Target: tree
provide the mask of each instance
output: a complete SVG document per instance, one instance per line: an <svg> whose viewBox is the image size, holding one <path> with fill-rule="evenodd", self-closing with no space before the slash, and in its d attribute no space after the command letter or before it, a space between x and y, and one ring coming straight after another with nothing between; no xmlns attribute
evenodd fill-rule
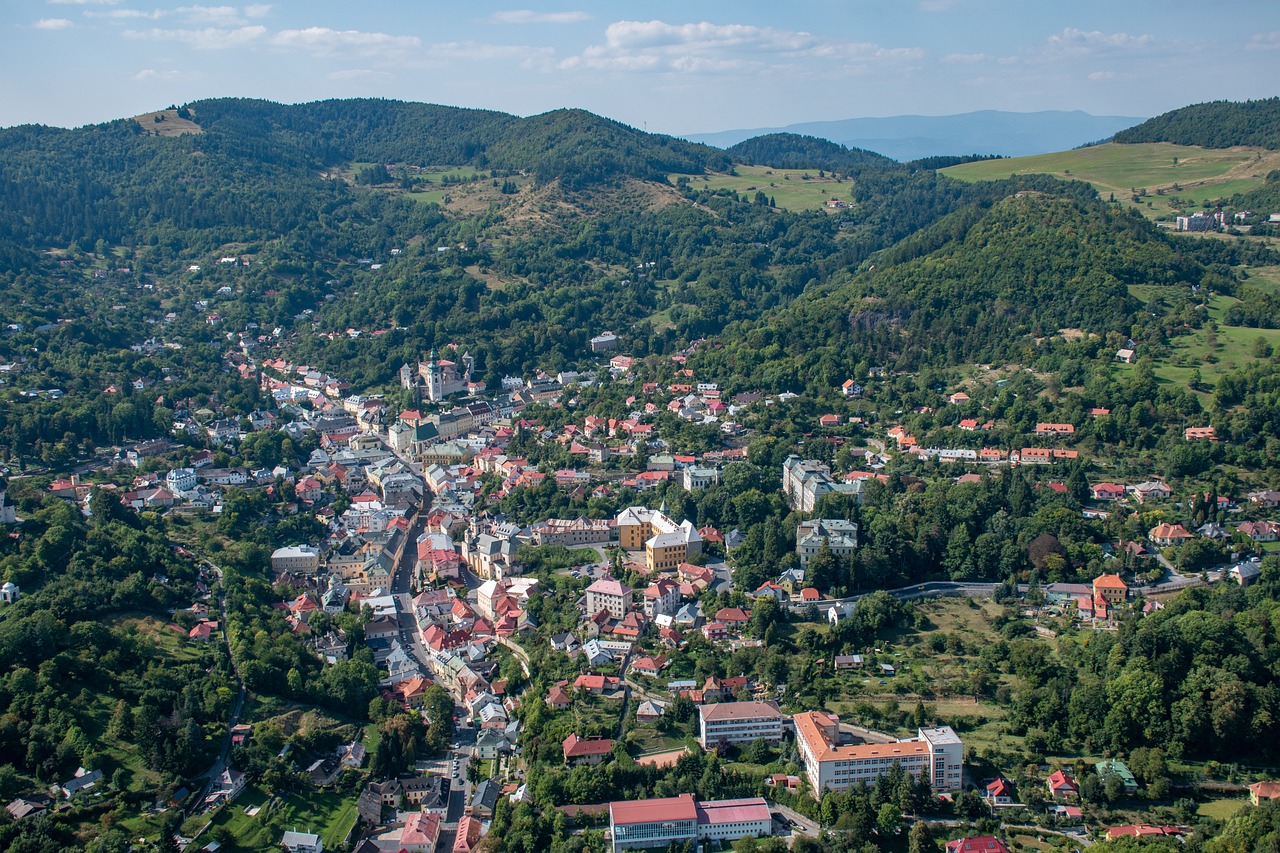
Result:
<svg viewBox="0 0 1280 853"><path fill-rule="evenodd" d="M908 835L909 853L937 853L937 845L932 836L927 823L922 820L917 820L912 825Z"/></svg>

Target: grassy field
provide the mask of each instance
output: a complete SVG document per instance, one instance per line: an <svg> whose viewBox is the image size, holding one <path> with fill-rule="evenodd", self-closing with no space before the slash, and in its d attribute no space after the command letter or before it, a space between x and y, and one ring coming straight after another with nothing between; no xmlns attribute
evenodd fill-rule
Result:
<svg viewBox="0 0 1280 853"><path fill-rule="evenodd" d="M969 163L947 168L942 173L961 180L975 181L1005 178L1012 174L1048 174L1091 182L1104 199L1114 194L1116 200L1139 209L1150 218L1175 214L1175 200L1181 200L1189 209L1199 209L1209 202L1261 186L1269 170L1280 167L1280 154L1256 149L1206 149L1162 143L1123 145L1109 143L1070 151L1027 157ZM1131 200L1135 189L1147 191L1137 203Z"/></svg>
<svg viewBox="0 0 1280 853"><path fill-rule="evenodd" d="M1197 814L1219 820L1227 820L1233 816L1249 802L1244 799L1222 799L1207 802L1200 805L1197 810Z"/></svg>
<svg viewBox="0 0 1280 853"><path fill-rule="evenodd" d="M1156 363L1155 374L1160 379L1185 385L1190 382L1195 371L1199 370L1202 391L1210 393L1220 377L1232 373L1256 358L1254 351L1258 338L1264 339L1272 348L1280 348L1280 330L1228 326L1224 324L1226 310L1239 301L1232 297L1216 295L1209 301L1209 314L1216 324L1210 340L1211 329L1203 328L1171 340L1171 356ZM1280 287L1280 272L1273 267L1259 270L1263 274L1250 282L1266 288ZM1129 291L1139 298L1149 300L1155 291L1145 286L1131 286ZM1121 374L1132 373L1133 366L1121 366Z"/></svg>
<svg viewBox="0 0 1280 853"><path fill-rule="evenodd" d="M852 182L846 179L836 180L829 177L819 177L817 170L774 169L763 166L736 166L737 175L715 173L702 176L688 176L692 187L708 189L730 189L739 194L753 197L758 190L774 200L777 207L791 211L824 209L827 199L838 198L849 202ZM670 175L670 180L674 184L681 175Z"/></svg>
<svg viewBox="0 0 1280 853"><path fill-rule="evenodd" d="M342 796L332 791L303 791L282 800L270 799L259 789L252 787L246 789L236 801L219 814L213 825L226 827L235 839L233 849L246 851L271 849L279 845L281 834L287 829L320 833L326 849L338 849L357 820L355 798ZM255 807L259 809L253 816L247 814Z"/></svg>

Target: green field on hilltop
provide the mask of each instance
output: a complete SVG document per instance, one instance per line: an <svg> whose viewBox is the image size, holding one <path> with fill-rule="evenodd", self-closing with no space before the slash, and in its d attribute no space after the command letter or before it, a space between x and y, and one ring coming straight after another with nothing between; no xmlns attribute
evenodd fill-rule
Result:
<svg viewBox="0 0 1280 853"><path fill-rule="evenodd" d="M1209 314L1215 325L1212 331L1206 327L1173 339L1170 343L1171 355L1156 360L1154 371L1158 378L1180 384L1188 384L1198 369L1201 381L1200 391L1211 392L1220 377L1234 372L1250 361L1257 360L1255 348L1260 337L1274 349L1280 349L1280 330L1224 325L1225 311L1238 302L1237 298L1217 294L1209 300ZM1262 287L1280 287L1280 269L1269 267L1251 271L1249 283ZM1155 289L1140 285L1130 287L1130 293L1147 300ZM1120 365L1120 372L1127 375L1133 371L1133 365Z"/></svg>
<svg viewBox="0 0 1280 853"><path fill-rule="evenodd" d="M1186 209L1199 209L1209 202L1253 189L1261 185L1269 171L1280 166L1280 153L1250 148L1211 149L1162 143L1124 145L1109 143L1075 150L1028 157L984 161L957 165L941 171L948 176L969 182L1000 179L1013 175L1049 174L1064 178L1089 181L1105 199L1114 194L1116 201L1141 209L1148 217L1170 216L1178 212L1179 200ZM1137 203L1133 201L1134 190L1147 192Z"/></svg>
<svg viewBox="0 0 1280 853"><path fill-rule="evenodd" d="M729 189L750 199L759 191L770 197L779 208L795 212L825 208L827 200L834 198L851 201L852 181L846 178L834 179L827 173L821 177L818 169L783 169L760 166L738 165L737 174L713 173L697 176L671 175L669 179L673 184L681 177L688 177L693 189Z"/></svg>

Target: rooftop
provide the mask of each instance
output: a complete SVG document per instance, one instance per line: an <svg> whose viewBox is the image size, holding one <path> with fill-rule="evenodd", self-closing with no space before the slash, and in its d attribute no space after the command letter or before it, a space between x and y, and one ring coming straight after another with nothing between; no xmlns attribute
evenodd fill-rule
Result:
<svg viewBox="0 0 1280 853"><path fill-rule="evenodd" d="M614 825L629 825L653 822L694 821L698 820L698 809L691 794L682 794L676 797L660 798L629 802L613 802L609 805L611 821Z"/></svg>

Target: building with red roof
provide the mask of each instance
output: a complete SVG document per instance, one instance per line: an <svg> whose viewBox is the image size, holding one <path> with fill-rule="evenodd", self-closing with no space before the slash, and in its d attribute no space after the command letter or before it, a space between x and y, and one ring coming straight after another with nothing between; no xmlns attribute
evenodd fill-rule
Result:
<svg viewBox="0 0 1280 853"><path fill-rule="evenodd" d="M565 764L576 765L597 765L601 763L612 753L613 741L609 739L599 739L583 740L574 733L568 736L562 743Z"/></svg>
<svg viewBox="0 0 1280 853"><path fill-rule="evenodd" d="M1009 849L1005 843L999 839L992 836L963 837L946 843L946 853L1010 853Z"/></svg>
<svg viewBox="0 0 1280 853"><path fill-rule="evenodd" d="M1079 792L1077 784L1062 770L1056 770L1048 779L1046 784L1050 795L1054 800L1074 799L1078 798Z"/></svg>
<svg viewBox="0 0 1280 853"><path fill-rule="evenodd" d="M681 794L675 797L626 802L609 803L611 833L614 851L641 848L664 847L673 842L681 843L696 840L716 840L731 841L746 837L765 837L771 835L771 816L766 801L759 797L733 800L695 801L691 794Z"/></svg>

